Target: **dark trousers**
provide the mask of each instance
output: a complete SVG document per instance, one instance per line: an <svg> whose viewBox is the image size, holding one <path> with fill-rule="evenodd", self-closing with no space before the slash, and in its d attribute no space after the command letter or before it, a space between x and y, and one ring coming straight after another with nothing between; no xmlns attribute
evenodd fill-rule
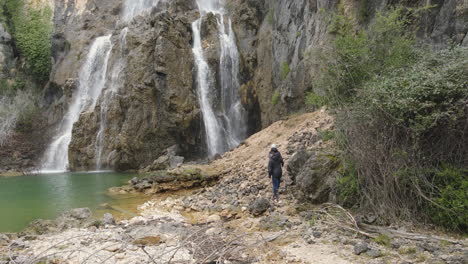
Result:
<svg viewBox="0 0 468 264"><path fill-rule="evenodd" d="M278 192L281 180L280 178L276 177L272 177L273 191L274 197L278 197Z"/></svg>

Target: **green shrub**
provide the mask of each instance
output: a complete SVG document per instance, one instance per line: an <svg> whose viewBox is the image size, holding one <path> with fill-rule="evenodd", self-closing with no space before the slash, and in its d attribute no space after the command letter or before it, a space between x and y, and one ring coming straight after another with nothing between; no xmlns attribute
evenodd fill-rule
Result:
<svg viewBox="0 0 468 264"><path fill-rule="evenodd" d="M314 87L320 87L327 93L328 97L334 105L339 105L351 101L362 85L370 79L408 64L415 58L412 47L414 40L414 31L407 26L409 18L404 15L403 9L397 8L384 13L378 13L375 20L368 31L361 30L355 31L355 25L350 17L340 14L334 14L329 28L329 32L335 35L335 38L332 49L321 56L325 61L321 64L326 66L322 68L322 72L315 82Z"/></svg>
<svg viewBox="0 0 468 264"><path fill-rule="evenodd" d="M390 247L391 241L390 237L386 235L382 234L379 234L378 236L373 239L376 243L387 247Z"/></svg>
<svg viewBox="0 0 468 264"><path fill-rule="evenodd" d="M272 105L276 105L279 101L280 97L279 91L276 90L273 94L272 97Z"/></svg>
<svg viewBox="0 0 468 264"><path fill-rule="evenodd" d="M318 134L323 141L325 142L331 140L335 138L335 131L331 130L325 130L317 129Z"/></svg>
<svg viewBox="0 0 468 264"><path fill-rule="evenodd" d="M313 92L308 92L306 95L306 104L311 105L315 107L321 107L327 104L328 102L327 98L323 96L321 96Z"/></svg>
<svg viewBox="0 0 468 264"><path fill-rule="evenodd" d="M26 60L28 67L37 80L44 81L48 79L51 68L51 54L52 10L48 7L41 9L36 9L25 5L24 0L4 0L0 3L3 8L4 14L8 19L8 28L15 40L20 53Z"/></svg>
<svg viewBox="0 0 468 264"><path fill-rule="evenodd" d="M283 62L282 65L282 78L283 80L287 78L288 74L290 73L290 68L288 63L287 62Z"/></svg>
<svg viewBox="0 0 468 264"><path fill-rule="evenodd" d="M468 73L468 48L456 47L436 52L424 47L415 47L415 23L419 10L396 8L378 14L366 30L358 29L351 18L347 17L341 9L332 17L329 30L335 37L331 49L322 51L321 73L313 84L314 89L325 94L329 104L337 110L336 126L338 135L342 135L344 140L340 139L339 144L343 151L342 159L347 161L337 182L338 199L347 207L360 206L373 210L382 217L429 220L452 229L466 230L467 196L466 172L468 161L468 87L466 80ZM317 105L320 99L313 93L309 99ZM447 172L441 164L464 173ZM437 179L452 179L451 183L440 183Z"/></svg>
<svg viewBox="0 0 468 264"><path fill-rule="evenodd" d="M468 231L468 170L450 167L444 167L434 174L434 179L432 179L434 186L438 191L435 196L434 200L434 204L432 204L430 214L433 221L438 224L451 229Z"/></svg>
<svg viewBox="0 0 468 264"><path fill-rule="evenodd" d="M337 181L337 190L339 202L345 206L349 208L354 206L359 205L361 197L360 185L357 171L354 167L349 161L345 161L343 165L340 170L341 177Z"/></svg>

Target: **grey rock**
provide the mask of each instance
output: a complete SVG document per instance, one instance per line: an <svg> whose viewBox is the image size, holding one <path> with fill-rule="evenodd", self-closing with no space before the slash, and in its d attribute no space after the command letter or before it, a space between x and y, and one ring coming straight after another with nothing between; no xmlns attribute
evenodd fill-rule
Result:
<svg viewBox="0 0 468 264"><path fill-rule="evenodd" d="M337 175L336 169L339 163L334 157L334 155L330 153L313 153L302 168L296 179L298 190L296 194L299 199L309 201L313 203L323 203L329 201L331 190L335 187Z"/></svg>
<svg viewBox="0 0 468 264"><path fill-rule="evenodd" d="M0 26L0 43L5 43L10 42L12 38L11 37L11 36L5 29L1 23Z"/></svg>
<svg viewBox="0 0 468 264"><path fill-rule="evenodd" d="M84 219L88 219L91 215L92 214L90 209L88 208L75 208L70 211L70 216L76 219L82 220Z"/></svg>
<svg viewBox="0 0 468 264"><path fill-rule="evenodd" d="M257 198L250 207L249 210L252 215L257 216L261 215L262 214L267 211L270 207L270 201L264 198Z"/></svg>
<svg viewBox="0 0 468 264"><path fill-rule="evenodd" d="M366 252L369 256L373 258L377 258L381 256L381 254L380 250L376 249L371 249Z"/></svg>
<svg viewBox="0 0 468 264"><path fill-rule="evenodd" d="M10 240L10 239L7 235L3 234L0 233L0 244L5 244L9 242Z"/></svg>
<svg viewBox="0 0 468 264"><path fill-rule="evenodd" d="M320 238L322 235L322 233L318 231L315 231L311 234L316 238Z"/></svg>
<svg viewBox="0 0 468 264"><path fill-rule="evenodd" d="M287 170L291 179L293 184L297 183L296 182L296 177L297 175L300 171L302 167L309 158L311 154L308 152L304 150L299 150L298 152L294 153L288 161Z"/></svg>
<svg viewBox="0 0 468 264"><path fill-rule="evenodd" d="M439 247L432 243L426 242L422 242L424 243L419 243L418 246L425 251L427 251L431 253L433 253L433 252L438 250L439 248Z"/></svg>
<svg viewBox="0 0 468 264"><path fill-rule="evenodd" d="M144 180L140 182L134 186L135 189L139 191L142 191L146 189L150 189L153 185L148 180Z"/></svg>
<svg viewBox="0 0 468 264"><path fill-rule="evenodd" d="M165 155L161 156L153 162L152 166L151 167L152 170L165 170L169 168L170 166L170 162L169 157L170 156Z"/></svg>
<svg viewBox="0 0 468 264"><path fill-rule="evenodd" d="M116 222L112 214L108 213L105 213L102 219L103 224L108 225L115 225Z"/></svg>
<svg viewBox="0 0 468 264"><path fill-rule="evenodd" d="M183 164L184 160L185 160L184 157L180 156L172 156L169 158L169 162L170 168L174 168L178 167Z"/></svg>
<svg viewBox="0 0 468 264"><path fill-rule="evenodd" d="M359 255L365 252L369 249L368 244L364 242L360 242L355 245L353 250L354 254Z"/></svg>
<svg viewBox="0 0 468 264"><path fill-rule="evenodd" d="M137 177L135 177L130 180L132 181L130 181L132 185L135 185L141 180Z"/></svg>

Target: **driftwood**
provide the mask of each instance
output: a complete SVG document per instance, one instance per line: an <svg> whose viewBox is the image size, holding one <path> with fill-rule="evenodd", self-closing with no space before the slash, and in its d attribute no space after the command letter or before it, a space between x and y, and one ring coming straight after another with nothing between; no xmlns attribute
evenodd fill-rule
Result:
<svg viewBox="0 0 468 264"><path fill-rule="evenodd" d="M324 208L316 211L323 214L327 215L333 222L323 221L328 224L334 225L339 228L349 231L355 232L370 238L376 238L380 234L385 235L391 237L396 237L410 240L421 241L439 242L444 241L454 244L461 244L461 242L447 238L439 237L441 236L428 235L406 232L400 231L393 229L379 226L369 225L362 223L358 223L351 213L342 207L335 204L328 203L324 204ZM339 210L344 213L346 219L339 219L331 214L325 209L334 208Z"/></svg>
<svg viewBox="0 0 468 264"><path fill-rule="evenodd" d="M360 224L361 228L369 232L377 233L382 234L393 237L397 237L418 241L422 241L439 242L444 241L449 242L453 244L461 244L461 242L459 241L432 235L428 235L406 232L400 231L384 227L370 225L364 224Z"/></svg>

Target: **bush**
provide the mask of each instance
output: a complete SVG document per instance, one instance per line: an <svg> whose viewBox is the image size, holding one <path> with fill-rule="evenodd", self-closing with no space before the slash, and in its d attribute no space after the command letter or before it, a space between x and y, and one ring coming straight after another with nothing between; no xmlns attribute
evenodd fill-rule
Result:
<svg viewBox="0 0 468 264"><path fill-rule="evenodd" d="M327 104L328 102L327 98L323 96L321 96L313 92L308 92L306 95L306 104L311 105L315 107L321 107Z"/></svg>
<svg viewBox="0 0 468 264"><path fill-rule="evenodd" d="M37 80L44 81L48 79L52 66L51 59L52 10L48 7L41 9L36 9L25 5L24 0L3 0L0 3L8 22L8 29L15 39L20 53L26 60L28 67Z"/></svg>
<svg viewBox="0 0 468 264"><path fill-rule="evenodd" d="M468 170L451 167L443 167L442 169L434 173L434 179L431 180L434 182L434 187L438 190L434 199L434 202L431 206L430 215L433 221L438 224L447 228L468 231Z"/></svg>
<svg viewBox="0 0 468 264"><path fill-rule="evenodd" d="M412 20L416 11L397 8L377 15L367 31L356 31L351 19L341 15L334 15L330 29L336 37L330 52L324 54L323 73L313 87L325 91L331 105L336 106L338 134L345 136L343 143L344 160L353 165L343 169L342 176L338 181L338 196L342 203L348 207L359 206L373 210L382 217L427 220L452 229L466 230L467 193L468 135L468 85L466 81L468 74L468 48L456 47L436 52L424 47L416 47Z"/></svg>
<svg viewBox="0 0 468 264"><path fill-rule="evenodd" d="M406 65L413 61L415 56L412 47L414 43L414 31L407 26L409 18L400 7L384 13L378 13L374 23L370 27L369 31L360 30L356 32L355 26L350 18L344 15L334 14L330 26L329 31L335 35L335 38L332 49L324 52L321 57L325 60L322 64L327 66L322 68L321 77L317 79L314 87L321 87L326 92L328 97L334 105L339 105L351 101L357 90L361 88L362 84L375 76L381 75Z"/></svg>

